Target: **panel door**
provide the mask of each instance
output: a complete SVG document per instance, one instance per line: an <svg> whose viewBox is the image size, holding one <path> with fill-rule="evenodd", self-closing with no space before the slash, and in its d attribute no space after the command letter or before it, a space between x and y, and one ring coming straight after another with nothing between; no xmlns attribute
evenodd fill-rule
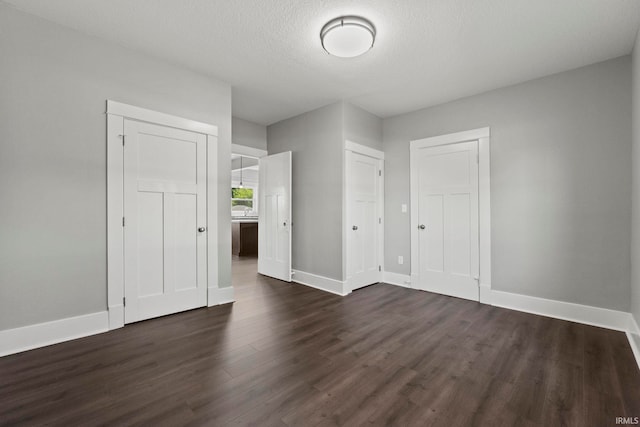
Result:
<svg viewBox="0 0 640 427"><path fill-rule="evenodd" d="M417 288L472 300L479 300L479 286L478 281L479 267L478 188L478 150L477 141L421 149L417 151L418 160L418 229L413 231L419 235L419 281Z"/></svg>
<svg viewBox="0 0 640 427"><path fill-rule="evenodd" d="M259 183L260 193L258 235L258 273L289 282L291 281L291 175L292 155L290 151L259 158Z"/></svg>
<svg viewBox="0 0 640 427"><path fill-rule="evenodd" d="M346 180L347 194L347 229L345 230L347 238L347 281L352 290L379 282L380 278L380 263L379 244L381 236L381 210L379 196L381 189L380 160L347 150L347 160L348 164Z"/></svg>
<svg viewBox="0 0 640 427"><path fill-rule="evenodd" d="M124 180L125 307L125 323L133 322L199 307L206 306L207 279L206 252L206 135L125 119Z"/></svg>

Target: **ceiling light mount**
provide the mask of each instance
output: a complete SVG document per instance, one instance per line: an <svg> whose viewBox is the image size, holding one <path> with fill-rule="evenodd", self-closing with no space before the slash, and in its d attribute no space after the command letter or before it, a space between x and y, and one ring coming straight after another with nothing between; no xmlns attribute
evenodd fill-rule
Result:
<svg viewBox="0 0 640 427"><path fill-rule="evenodd" d="M321 42L323 47L329 54L340 57L346 58L358 56L363 54L373 47L376 35L376 30L374 25L367 19L357 16L341 16L330 21L322 27L320 34Z"/></svg>

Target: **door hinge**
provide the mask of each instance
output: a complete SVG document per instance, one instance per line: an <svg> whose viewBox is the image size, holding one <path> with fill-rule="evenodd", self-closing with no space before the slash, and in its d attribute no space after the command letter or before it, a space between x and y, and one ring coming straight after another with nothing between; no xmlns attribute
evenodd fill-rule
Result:
<svg viewBox="0 0 640 427"><path fill-rule="evenodd" d="M122 217L122 225L124 228L125 224L125 217Z"/></svg>
<svg viewBox="0 0 640 427"><path fill-rule="evenodd" d="M381 176L382 172L383 171L379 170L379 176Z"/></svg>
<svg viewBox="0 0 640 427"><path fill-rule="evenodd" d="M119 137L120 137L122 141L122 144L124 147L125 143L125 136L124 134L120 134Z"/></svg>
<svg viewBox="0 0 640 427"><path fill-rule="evenodd" d="M479 154L477 154L476 157L476 163L479 164Z"/></svg>
<svg viewBox="0 0 640 427"><path fill-rule="evenodd" d="M381 218L379 218L379 224L381 224Z"/></svg>
<svg viewBox="0 0 640 427"><path fill-rule="evenodd" d="M123 306L126 306L126 297L123 297Z"/></svg>
<svg viewBox="0 0 640 427"><path fill-rule="evenodd" d="M379 269L378 269L380 273L381 271L381 267L379 264Z"/></svg>

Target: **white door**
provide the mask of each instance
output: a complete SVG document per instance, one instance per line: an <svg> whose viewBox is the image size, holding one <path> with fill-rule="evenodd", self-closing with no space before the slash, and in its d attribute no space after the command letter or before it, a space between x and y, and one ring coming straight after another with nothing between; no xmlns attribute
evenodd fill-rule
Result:
<svg viewBox="0 0 640 427"><path fill-rule="evenodd" d="M125 258L124 272L125 280L125 323L133 322L199 307L206 305L206 142L206 135L125 119L124 174L124 236Z"/></svg>
<svg viewBox="0 0 640 427"><path fill-rule="evenodd" d="M291 281L291 177L292 155L290 151L259 158L259 198L258 251L258 273L289 282Z"/></svg>
<svg viewBox="0 0 640 427"><path fill-rule="evenodd" d="M478 184L478 148L477 141L473 141L420 149L412 153L412 163L417 169L418 202L417 209L417 221L412 221L416 229L412 230L418 237L418 265L413 267L418 269L417 287L425 290L472 300L479 300L479 261Z"/></svg>
<svg viewBox="0 0 640 427"><path fill-rule="evenodd" d="M347 216L346 220L347 252L347 282L352 290L379 282L381 280L379 244L382 232L380 195L382 190L381 165L381 160L347 150L346 155L347 168L346 179L346 190Z"/></svg>

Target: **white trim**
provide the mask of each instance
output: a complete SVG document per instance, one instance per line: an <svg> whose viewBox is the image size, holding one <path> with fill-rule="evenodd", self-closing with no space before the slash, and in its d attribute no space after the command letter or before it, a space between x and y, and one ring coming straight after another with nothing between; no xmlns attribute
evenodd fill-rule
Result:
<svg viewBox="0 0 640 427"><path fill-rule="evenodd" d="M124 326L124 310L118 311L116 307L122 306L124 295L124 230L122 226L122 219L124 215L124 168L122 139L124 135L124 117L107 114L107 305L109 309L109 326L111 330Z"/></svg>
<svg viewBox="0 0 640 427"><path fill-rule="evenodd" d="M385 271L383 273L383 283L394 285L407 288L411 288L411 279L410 275L403 274Z"/></svg>
<svg viewBox="0 0 640 427"><path fill-rule="evenodd" d="M268 152L264 150L242 145L236 144L231 144L231 152L232 154L255 158L258 159L262 157L267 156Z"/></svg>
<svg viewBox="0 0 640 427"><path fill-rule="evenodd" d="M347 204L348 198L347 176L349 167L351 152L343 148L342 153L342 204L341 221L342 231L341 235L342 263L342 278L347 280L348 270L348 255L347 257L348 247L347 240L348 236L346 230L348 226L348 208Z"/></svg>
<svg viewBox="0 0 640 427"><path fill-rule="evenodd" d="M124 215L124 189L123 185L124 175L123 153L124 119L126 118L198 133L206 135L207 160L207 290L216 289L219 268L218 261L218 198L217 171L218 163L217 126L113 101L106 100L107 130L107 273L108 325L111 330L124 326L125 322L123 300L125 295L124 282L124 233L122 225L122 219Z"/></svg>
<svg viewBox="0 0 640 427"><path fill-rule="evenodd" d="M536 297L525 295L493 290L490 290L490 304L494 306L525 312L548 317L626 332L629 327L629 321L630 313L602 308Z"/></svg>
<svg viewBox="0 0 640 427"><path fill-rule="evenodd" d="M109 306L108 308L109 326L109 330L120 328L124 326L124 304L117 304L119 305Z"/></svg>
<svg viewBox="0 0 640 427"><path fill-rule="evenodd" d="M305 272L298 270L292 270L292 281L296 283L311 287L338 295L343 296L347 295L352 292L346 288L345 282Z"/></svg>
<svg viewBox="0 0 640 427"><path fill-rule="evenodd" d="M345 140L344 149L374 158L382 160L386 159L385 158L385 153L382 151L360 144L353 142L349 140Z"/></svg>
<svg viewBox="0 0 640 427"><path fill-rule="evenodd" d="M478 195L479 201L478 207L479 211L479 285L491 288L492 279L491 266L491 217L490 152L490 137L488 136L478 138L479 179L478 183L479 187L479 191ZM488 135L490 128L485 128Z"/></svg>
<svg viewBox="0 0 640 427"><path fill-rule="evenodd" d="M218 136L218 127L214 125L200 122L160 112L110 100L107 100L107 106L106 113L114 115L151 123L190 131L198 133Z"/></svg>
<svg viewBox="0 0 640 427"><path fill-rule="evenodd" d="M640 370L640 328L633 315L631 313L630 316L628 329L626 332L627 337L634 356Z"/></svg>
<svg viewBox="0 0 640 427"><path fill-rule="evenodd" d="M491 305L491 286L488 284L481 282L479 286L479 302L485 304Z"/></svg>
<svg viewBox="0 0 640 427"><path fill-rule="evenodd" d="M385 182L386 172L384 159L379 159L379 166L381 173L378 182L379 187L378 206L378 214L380 219L379 223L380 231L379 237L378 258L380 268L382 272L379 277L384 277L385 265L385 229L386 225L385 218Z"/></svg>
<svg viewBox="0 0 640 427"><path fill-rule="evenodd" d="M491 209L490 192L491 188L490 181L490 127L476 129L410 141L410 178L411 222L411 282L417 282L418 278L417 267L419 262L418 257L418 244L417 237L413 231L418 227L418 202L417 185L418 181L416 160L413 154L417 150L425 148L477 140L478 144L479 178L478 184L479 210L479 280L480 302L487 299L486 289L491 289Z"/></svg>
<svg viewBox="0 0 640 427"><path fill-rule="evenodd" d="M484 127L471 130L436 136L410 141L410 149L431 147L456 143L471 141L483 138L490 138L490 127Z"/></svg>
<svg viewBox="0 0 640 427"><path fill-rule="evenodd" d="M94 313L47 322L11 329L0 331L0 356L4 356L59 343L100 333L109 331L107 310Z"/></svg>
<svg viewBox="0 0 640 427"><path fill-rule="evenodd" d="M211 307L212 306L226 304L235 302L234 293L234 288L231 286L216 288L218 287L208 287L208 306Z"/></svg>
<svg viewBox="0 0 640 427"><path fill-rule="evenodd" d="M219 233L218 208L219 204L218 171L218 143L217 136L213 135L207 135L207 234L206 232L207 244L207 304L210 300L209 294L212 289L222 288L222 285L218 283L219 277ZM231 228L231 223L229 222L227 227Z"/></svg>

